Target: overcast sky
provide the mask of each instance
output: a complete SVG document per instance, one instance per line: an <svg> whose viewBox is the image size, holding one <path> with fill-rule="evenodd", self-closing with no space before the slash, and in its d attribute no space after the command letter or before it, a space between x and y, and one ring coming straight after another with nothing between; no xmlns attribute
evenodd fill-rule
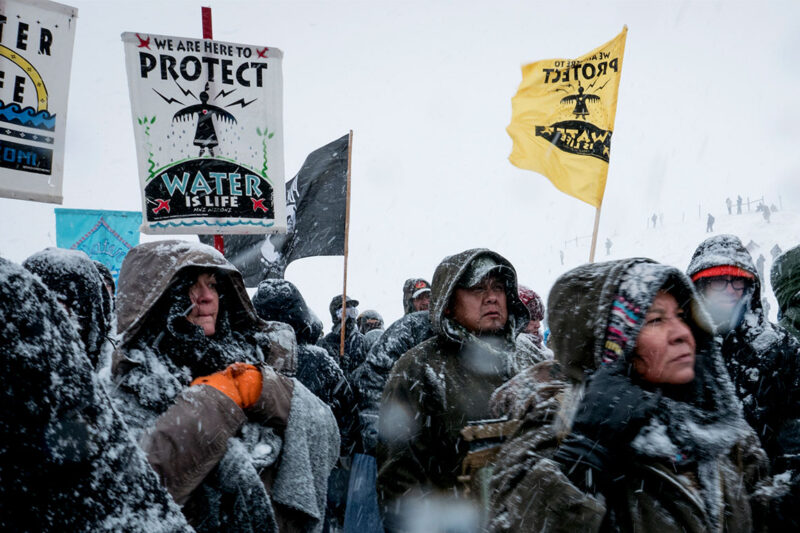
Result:
<svg viewBox="0 0 800 533"><path fill-rule="evenodd" d="M558 250L565 250L568 267L588 259L588 239L565 245L567 239L591 235L595 209L556 190L543 176L513 167L508 161L512 141L505 132L523 64L541 59L578 57L612 38L629 25L600 236L620 239L645 227L647 216L662 212L666 223L703 212L722 213L726 196L761 197L790 209L800 210L799 105L800 2L704 2L374 1L218 1L74 0L68 3L79 9L72 70L67 128L63 208L139 210L141 205L121 33L127 31L201 38L200 5L212 6L214 37L221 40L283 49L285 176L292 177L310 151L354 130L348 294L361 300L361 310L374 307L389 321L401 316L401 285L408 276L430 277L443 257L471 247L486 246L506 256L517 268L522 282L545 294L562 268ZM55 241L54 205L0 198L0 255L18 261ZM329 324L326 305L342 284L342 258L309 258L290 265L286 277L297 284L317 313ZM640 253L657 257L658 242Z"/></svg>

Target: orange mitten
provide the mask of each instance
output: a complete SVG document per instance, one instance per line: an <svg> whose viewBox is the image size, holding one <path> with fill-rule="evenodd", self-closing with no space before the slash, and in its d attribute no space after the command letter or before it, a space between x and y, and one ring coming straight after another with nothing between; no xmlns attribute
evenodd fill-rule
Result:
<svg viewBox="0 0 800 533"><path fill-rule="evenodd" d="M252 407L258 400L261 395L262 389L262 375L260 370L253 365L242 363L235 363L229 366L227 370L231 372L242 400L241 408L247 408Z"/></svg>
<svg viewBox="0 0 800 533"><path fill-rule="evenodd" d="M230 366L226 370L217 372L208 376L199 377L192 381L191 385L207 385L215 388L226 395L240 407L244 408L243 400L231 371Z"/></svg>

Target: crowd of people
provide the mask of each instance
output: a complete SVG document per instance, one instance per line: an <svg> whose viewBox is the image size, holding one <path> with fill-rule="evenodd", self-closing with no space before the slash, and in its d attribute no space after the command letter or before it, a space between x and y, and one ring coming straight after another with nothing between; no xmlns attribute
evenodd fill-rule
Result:
<svg viewBox="0 0 800 533"><path fill-rule="evenodd" d="M699 244L685 271L641 257L588 264L566 271L550 289L547 307L535 291L519 283L515 266L495 251L475 248L443 258L431 279L409 278L401 289L405 316L387 326L377 310L360 311L357 299L334 296L329 307L333 328L324 336L323 325L295 285L283 279L262 280L251 299L239 272L215 248L185 241L156 241L135 246L125 257L116 285L108 269L79 251L47 248L18 265L0 258L0 341L5 382L0 391L0 528L6 531L226 531L314 532L729 531L794 530L800 521L800 245L777 257L769 274L780 309L778 324L769 322L762 306L762 271L736 236L716 234Z"/></svg>

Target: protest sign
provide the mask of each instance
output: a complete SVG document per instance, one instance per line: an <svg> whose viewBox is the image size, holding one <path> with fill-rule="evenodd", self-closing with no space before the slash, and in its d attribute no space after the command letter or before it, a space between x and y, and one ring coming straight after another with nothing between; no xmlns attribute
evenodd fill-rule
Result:
<svg viewBox="0 0 800 533"><path fill-rule="evenodd" d="M282 53L279 49L208 40L124 32L122 39L124 43L141 189L142 190L143 233L186 234L282 233L286 231L282 128Z"/></svg>
<svg viewBox="0 0 800 533"><path fill-rule="evenodd" d="M44 0L7 0L0 3L0 196L4 197L62 204L63 163L69 81L77 13L76 8Z"/></svg>

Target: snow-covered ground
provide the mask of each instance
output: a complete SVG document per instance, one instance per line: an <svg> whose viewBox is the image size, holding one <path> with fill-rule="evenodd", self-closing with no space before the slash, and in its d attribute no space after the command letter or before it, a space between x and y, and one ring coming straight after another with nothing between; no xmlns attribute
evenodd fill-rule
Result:
<svg viewBox="0 0 800 533"><path fill-rule="evenodd" d="M772 213L769 224L765 221L761 213L754 210L737 215L735 206L732 215L715 213L714 233L706 233L706 213L681 216L678 220L670 220L669 214L665 214L663 226L659 221L656 228L646 227L643 220L637 227L621 228L609 236L613 244L610 255L606 255L602 233L596 254L596 261L637 256L644 256L685 270L697 245L705 239L716 234L732 234L738 236L745 246L749 246L754 262L761 253L766 259L764 269L765 274L762 280L762 296L768 300L770 305L769 320L776 321L778 307L769 280L769 271L773 263L772 248L777 244L783 252L800 243L800 213L781 211ZM577 253L584 253L588 243L579 248Z"/></svg>

